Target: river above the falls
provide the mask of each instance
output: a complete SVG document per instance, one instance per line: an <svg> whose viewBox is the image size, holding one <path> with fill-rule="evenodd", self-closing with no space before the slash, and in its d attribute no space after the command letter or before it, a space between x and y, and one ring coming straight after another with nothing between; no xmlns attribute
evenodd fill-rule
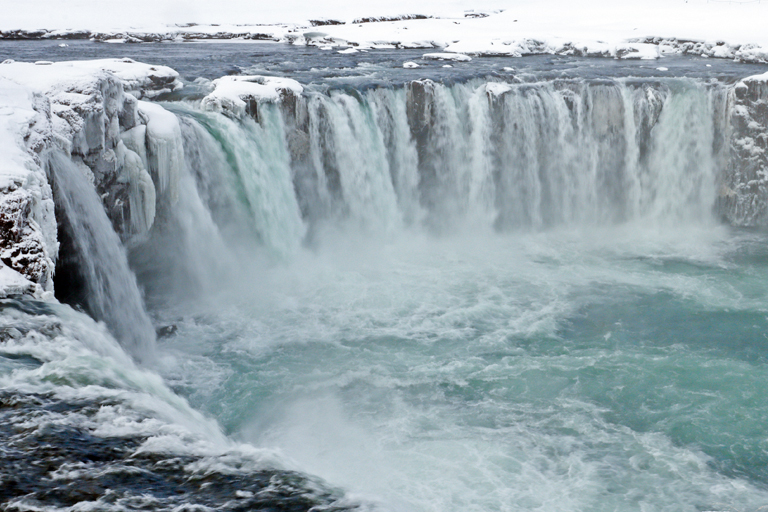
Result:
<svg viewBox="0 0 768 512"><path fill-rule="evenodd" d="M731 83L747 76L765 72L767 65L738 63L731 60L672 55L656 60L619 59L546 55L520 57L474 57L470 62L459 62L421 59L424 54L438 52L440 49L369 49L350 54L339 53L340 47L325 49L315 46L300 46L269 42L213 42L153 43L106 43L83 40L35 40L31 41L0 41L0 57L22 61L52 61L130 57L137 61L169 66L178 71L183 79L191 82L198 77L213 79L230 74L249 74L290 77L304 84L329 82L333 84L400 84L406 81L424 78L439 80L466 80L473 77L497 77L504 79L514 75L525 81L548 80L560 78L683 77L702 79L716 78ZM417 62L420 67L411 69L403 68L404 62Z"/></svg>

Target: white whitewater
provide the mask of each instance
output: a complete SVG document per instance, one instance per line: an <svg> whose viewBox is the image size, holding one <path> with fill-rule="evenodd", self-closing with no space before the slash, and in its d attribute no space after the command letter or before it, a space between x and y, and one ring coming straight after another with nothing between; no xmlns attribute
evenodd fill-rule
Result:
<svg viewBox="0 0 768 512"><path fill-rule="evenodd" d="M710 217L716 194L716 172L723 157L726 93L724 88L684 79L649 83L632 83L628 81L509 84L474 82L449 86L430 82L423 129L409 127L407 95L401 90L378 89L354 94L337 91L308 98L310 153L309 168L294 169L298 178L311 173L315 191L298 185L299 202L324 202L306 210L315 215L352 219L359 225L390 231L399 227L426 225L443 232L466 222L490 229L543 229L561 225L602 225L642 218L658 224Z"/></svg>
<svg viewBox="0 0 768 512"><path fill-rule="evenodd" d="M141 360L151 359L154 350L155 332L151 322L144 308L143 300L134 275L129 267L125 251L106 214L102 204L93 187L78 168L64 155L58 152L49 154L49 167L53 180L57 203L60 207L74 244L80 270L85 281L87 307L97 320L104 321L114 335L129 353Z"/></svg>
<svg viewBox="0 0 768 512"><path fill-rule="evenodd" d="M689 321L699 340L722 323L701 312L719 311L736 326L762 322L764 305L751 287L764 288L764 277L744 276L713 211L727 128L725 87L681 79L596 81L423 83L423 103L414 109L417 93L406 87L309 91L300 100L298 116L272 103L259 105L258 119L233 119L186 104L163 105L178 116L185 151L174 205L160 208L150 240L133 250L132 259L157 321L174 328L160 343L157 371L197 409L215 418L230 437L277 453L264 463L315 475L344 490L351 502L380 511L451 512L712 510L721 503L751 511L768 499L759 482L761 467L718 450L734 435L754 447L750 423L713 413L741 400L740 383L765 383L764 370L721 348L695 347L679 334ZM52 155L52 166L83 261L92 297L87 305L130 347L140 351L138 330L151 329L136 285L97 198L70 171L61 155ZM722 374L735 383L710 392Z"/></svg>

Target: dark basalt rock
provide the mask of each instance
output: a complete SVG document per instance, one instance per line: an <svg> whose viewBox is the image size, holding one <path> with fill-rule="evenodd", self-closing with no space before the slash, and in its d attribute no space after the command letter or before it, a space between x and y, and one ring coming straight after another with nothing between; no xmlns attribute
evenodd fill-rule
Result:
<svg viewBox="0 0 768 512"><path fill-rule="evenodd" d="M430 19L434 17L425 15L417 14L407 14L409 15L390 16L368 17L364 17L355 19L352 23L355 24L369 23L380 22L387 22L407 20L417 20Z"/></svg>
<svg viewBox="0 0 768 512"><path fill-rule="evenodd" d="M338 20L332 19L329 19L325 20L310 20L309 19L311 26L315 27L319 26L340 25L346 24L345 23L345 22Z"/></svg>
<svg viewBox="0 0 768 512"><path fill-rule="evenodd" d="M0 510L16 510L13 502L22 499L27 507L68 507L97 502L101 510L148 510L148 504L157 511L212 509L226 511L271 511L304 512L311 510L338 512L354 510L355 505L340 505L341 493L296 472L273 469L249 470L245 469L219 470L216 464L204 464L203 457L138 451L148 437L132 435L98 435L91 428L72 425L66 417L94 418L103 407L121 405L117 402L76 400L62 401L48 395L22 394L0 391Z"/></svg>

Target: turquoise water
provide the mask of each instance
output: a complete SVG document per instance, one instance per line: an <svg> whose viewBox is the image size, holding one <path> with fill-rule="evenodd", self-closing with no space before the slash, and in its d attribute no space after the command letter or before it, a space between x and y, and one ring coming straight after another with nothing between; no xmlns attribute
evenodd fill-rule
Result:
<svg viewBox="0 0 768 512"><path fill-rule="evenodd" d="M291 468L316 475L377 510L693 510L755 510L768 503L765 425L768 413L766 257L765 236L709 224L676 229L623 224L615 227L527 234L466 233L440 237L409 232L386 240L345 236L298 255L294 261L254 266L234 285L207 301L161 310L162 321L175 322L179 331L158 343L163 354L158 365L169 385L218 421L228 435L254 445L275 449Z"/></svg>
<svg viewBox="0 0 768 512"><path fill-rule="evenodd" d="M0 484L18 483L9 495L20 510L366 510L407 512L696 511L757 512L768 505L768 378L765 349L768 344L768 234L729 228L715 220L720 173L728 158L729 84L748 70L726 62L714 81L701 60L670 59L679 77L660 77L654 64L543 57L516 61L520 75L499 77L502 59L484 60L459 80L414 84L389 52L369 74L356 71L350 58L318 70L316 52L300 58L298 78L311 83L293 112L260 103L259 122L201 111L195 99L207 86L204 80L177 102L162 104L179 118L185 162L179 162L178 201L162 205L150 236L131 246L130 268L110 270L142 298L159 337L152 357L137 363L102 325L67 306L3 301L0 314L0 447ZM280 48L255 71L291 75L293 49ZM202 53L191 50L179 62L189 74L205 64ZM266 56L235 52L237 69L250 69ZM104 300L126 312L117 293ZM436 67L428 75L438 80L450 72ZM129 327L140 316L126 313Z"/></svg>

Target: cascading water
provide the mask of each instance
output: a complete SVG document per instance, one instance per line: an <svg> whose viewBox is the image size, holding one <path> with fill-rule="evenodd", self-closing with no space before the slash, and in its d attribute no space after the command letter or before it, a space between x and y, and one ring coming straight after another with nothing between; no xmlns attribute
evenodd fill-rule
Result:
<svg viewBox="0 0 768 512"><path fill-rule="evenodd" d="M144 308L143 301L133 273L129 268L126 253L105 212L102 204L93 187L86 179L82 172L71 160L61 153L54 152L49 155L49 167L58 204L62 210L64 226L72 240L79 270L85 283L87 308L97 319L105 322L129 353L140 359L149 359L154 349L155 333L151 322Z"/></svg>
<svg viewBox="0 0 768 512"><path fill-rule="evenodd" d="M428 81L413 82L402 88L375 88L360 92L333 91L329 94L311 93L304 101L303 121L287 120L290 152L259 149L254 142L244 145L283 170L292 166L297 199L306 220L311 224L323 219L347 219L362 227L384 233L424 224L446 231L465 221L499 229L539 229L561 225L598 225L642 218L660 223L710 217L714 205L718 170L722 167L727 130L726 87L683 80L634 82L627 80L596 83L568 81L533 84L517 84L473 82L448 86ZM273 233L275 229L298 240L301 236L300 224L293 215L282 214L254 220L268 246L287 248ZM268 119L261 122L269 137L279 137L283 125ZM272 199L248 197L250 204L268 205ZM242 149L229 152L228 159L244 158ZM292 194L280 198L293 211ZM274 117L275 108L264 105L264 112ZM242 170L249 165L236 161L235 166ZM228 140L239 140L230 130Z"/></svg>
<svg viewBox="0 0 768 512"><path fill-rule="evenodd" d="M762 425L768 420L768 374L765 370L767 289L764 234L729 230L717 222L717 199L730 137L728 85L689 78L605 79L410 81L393 86L309 85L295 103L258 103L253 118L206 111L190 100L162 104L179 118L184 152L174 203L161 205L148 240L131 248L131 260L156 325L166 327L150 366L165 383L152 382L149 371L131 368L125 382L104 378L103 388L117 390L103 411L76 402L72 414L87 417L89 433L110 441L124 434L132 454L118 457L109 445L108 470L94 462L65 461L50 483L85 476L107 489L94 502L108 509L207 507L211 509L363 510L436 512L545 511L754 511L768 503L768 476ZM96 197L62 155L50 156L59 201L81 256L91 297L87 307L130 347L150 325L142 308L139 292ZM0 325L16 367L35 364L39 338L69 339L47 324L57 315L4 304L30 328L17 334ZM23 404L30 418L48 406L43 394ZM46 378L57 371L78 391L78 379L46 362ZM122 375L107 364L97 357L95 375ZM174 406L159 422L155 397ZM142 475L136 487L108 475ZM17 373L32 383L37 369ZM81 352L66 363L81 369Z"/></svg>

